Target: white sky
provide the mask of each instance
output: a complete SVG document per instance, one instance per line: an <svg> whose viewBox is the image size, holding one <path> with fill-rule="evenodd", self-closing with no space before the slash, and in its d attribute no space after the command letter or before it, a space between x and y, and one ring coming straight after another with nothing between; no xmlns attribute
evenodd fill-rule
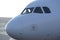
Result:
<svg viewBox="0 0 60 40"><path fill-rule="evenodd" d="M24 8L31 2L34 0L0 0L0 17L14 17L21 13Z"/></svg>

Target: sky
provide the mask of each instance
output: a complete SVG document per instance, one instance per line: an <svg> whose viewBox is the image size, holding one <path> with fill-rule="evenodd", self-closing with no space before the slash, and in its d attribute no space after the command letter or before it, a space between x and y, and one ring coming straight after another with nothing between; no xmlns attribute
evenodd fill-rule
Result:
<svg viewBox="0 0 60 40"><path fill-rule="evenodd" d="M14 17L20 14L25 7L30 3L35 0L0 0L0 17Z"/></svg>

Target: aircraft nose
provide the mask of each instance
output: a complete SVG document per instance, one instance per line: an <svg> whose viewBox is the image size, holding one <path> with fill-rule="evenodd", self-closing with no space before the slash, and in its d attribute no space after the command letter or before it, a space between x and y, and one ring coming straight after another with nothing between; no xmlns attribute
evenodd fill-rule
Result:
<svg viewBox="0 0 60 40"><path fill-rule="evenodd" d="M37 30L37 28L38 28L36 24L39 24L39 20L38 20L39 19L38 14L36 18L36 15L32 15L31 13L30 15L23 15L23 16L18 16L18 17L16 17L10 21L9 23L7 24L7 26L6 26L6 31L9 36L15 39L24 39L28 37L26 35L27 35L27 33L29 34L29 33L31 33L31 31L34 31ZM35 19L37 19L36 21ZM30 19L32 19L30 20ZM37 18L38 17L38 18ZM37 28L36 28L37 27Z"/></svg>
<svg viewBox="0 0 60 40"><path fill-rule="evenodd" d="M16 18L12 19L9 23L7 23L6 27L6 31L9 36L15 39L22 38L17 36L19 36L18 32L21 31L20 29L22 22L21 24L22 20L21 22L20 18Z"/></svg>
<svg viewBox="0 0 60 40"><path fill-rule="evenodd" d="M22 37L19 36L19 32L22 32L21 29L23 26L23 20L22 22L21 17L16 17L14 18L7 23L6 27L6 31L9 36L15 39L18 39Z"/></svg>
<svg viewBox="0 0 60 40"><path fill-rule="evenodd" d="M13 38L16 38L16 34L13 29L14 28L8 25L11 23L9 23L6 28L6 31L9 36Z"/></svg>

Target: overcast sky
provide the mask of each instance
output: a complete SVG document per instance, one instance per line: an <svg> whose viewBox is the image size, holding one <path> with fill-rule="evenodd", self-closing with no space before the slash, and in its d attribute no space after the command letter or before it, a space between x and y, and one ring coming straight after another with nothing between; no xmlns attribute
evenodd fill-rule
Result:
<svg viewBox="0 0 60 40"><path fill-rule="evenodd" d="M31 2L34 0L0 0L0 17L14 17L20 14L23 9Z"/></svg>

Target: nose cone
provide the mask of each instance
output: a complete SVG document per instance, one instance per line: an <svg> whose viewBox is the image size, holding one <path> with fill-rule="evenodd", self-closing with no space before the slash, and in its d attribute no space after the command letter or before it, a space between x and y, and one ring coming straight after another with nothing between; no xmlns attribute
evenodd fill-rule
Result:
<svg viewBox="0 0 60 40"><path fill-rule="evenodd" d="M6 27L6 31L9 36L15 39L20 38L17 36L19 36L18 32L20 31L19 27L20 29L22 22L21 24L22 20L21 22L20 17L16 17L14 18L7 23Z"/></svg>
<svg viewBox="0 0 60 40"><path fill-rule="evenodd" d="M14 31L15 27L14 29L14 24L12 23L12 19L11 22L8 23L6 27L6 31L9 36L13 38L16 38L16 35Z"/></svg>

